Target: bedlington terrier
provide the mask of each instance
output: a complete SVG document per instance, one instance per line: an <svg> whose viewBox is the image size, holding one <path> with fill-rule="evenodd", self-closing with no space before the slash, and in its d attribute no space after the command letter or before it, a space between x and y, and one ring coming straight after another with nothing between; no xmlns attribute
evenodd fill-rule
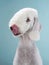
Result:
<svg viewBox="0 0 49 65"><path fill-rule="evenodd" d="M15 14L11 19L9 23L10 30L11 30L15 37L19 37L20 39L20 40L17 50L16 48L16 52L14 58L13 65L43 65L41 57L38 49L35 43L37 41L40 39L40 35L41 25L38 19L38 13L36 9L30 8L26 8L22 9Z"/></svg>

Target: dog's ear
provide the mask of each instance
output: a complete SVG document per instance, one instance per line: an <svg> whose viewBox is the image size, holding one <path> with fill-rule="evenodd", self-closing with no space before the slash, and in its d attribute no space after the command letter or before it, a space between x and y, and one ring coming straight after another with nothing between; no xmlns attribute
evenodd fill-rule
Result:
<svg viewBox="0 0 49 65"><path fill-rule="evenodd" d="M40 40L40 33L37 31L31 31L29 34L29 36L31 40L36 41Z"/></svg>
<svg viewBox="0 0 49 65"><path fill-rule="evenodd" d="M35 17L34 20L33 27L31 31L29 32L29 36L31 40L36 41L40 40L40 36L41 24L39 22L38 17Z"/></svg>

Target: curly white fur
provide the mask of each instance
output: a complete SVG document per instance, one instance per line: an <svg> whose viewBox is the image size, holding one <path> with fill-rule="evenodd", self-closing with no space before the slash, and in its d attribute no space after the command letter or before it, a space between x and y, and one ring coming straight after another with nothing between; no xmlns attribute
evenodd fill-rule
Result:
<svg viewBox="0 0 49 65"><path fill-rule="evenodd" d="M39 53L39 51L35 43L35 41L38 41L40 37L40 30L41 26L38 20L38 13L36 9L29 8L25 8L21 10L16 13L12 18L9 23L9 27L13 25L14 24L16 24L19 28L19 29L22 34L23 35L18 36L20 37L20 40L19 45L16 51L15 57L14 58L13 65L42 65L42 62L41 57ZM30 20L30 22L28 23L26 23L26 20L28 16Z"/></svg>

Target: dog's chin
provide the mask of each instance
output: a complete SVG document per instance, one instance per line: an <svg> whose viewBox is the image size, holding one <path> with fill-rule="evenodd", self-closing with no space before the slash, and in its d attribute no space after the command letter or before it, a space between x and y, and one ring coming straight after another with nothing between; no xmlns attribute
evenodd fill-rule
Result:
<svg viewBox="0 0 49 65"><path fill-rule="evenodd" d="M19 36L23 34L20 33L13 33L14 36Z"/></svg>
<svg viewBox="0 0 49 65"><path fill-rule="evenodd" d="M19 33L15 34L13 32L14 37L19 37L23 36L23 33Z"/></svg>
<svg viewBox="0 0 49 65"><path fill-rule="evenodd" d="M26 33L28 32L26 31L21 32L23 31L19 32L21 31L16 32L15 30L13 31L12 32L15 37L20 37L24 35Z"/></svg>
<svg viewBox="0 0 49 65"><path fill-rule="evenodd" d="M20 33L18 34L14 34L14 37L21 37L26 34L24 33Z"/></svg>

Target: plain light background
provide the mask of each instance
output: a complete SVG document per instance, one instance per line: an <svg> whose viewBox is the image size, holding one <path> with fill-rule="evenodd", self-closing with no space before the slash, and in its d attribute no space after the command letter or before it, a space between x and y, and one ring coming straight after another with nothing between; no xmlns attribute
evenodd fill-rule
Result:
<svg viewBox="0 0 49 65"><path fill-rule="evenodd" d="M17 46L18 46L19 39L17 37L15 38L13 37L10 30L9 29L8 25L9 21L14 14L19 10L23 8L28 7L34 8L38 10L40 23L42 24L41 37L40 41L37 42L37 47L39 48L41 56L43 61L43 65L49 65L49 0L0 0L0 65L12 65L13 60Z"/></svg>

